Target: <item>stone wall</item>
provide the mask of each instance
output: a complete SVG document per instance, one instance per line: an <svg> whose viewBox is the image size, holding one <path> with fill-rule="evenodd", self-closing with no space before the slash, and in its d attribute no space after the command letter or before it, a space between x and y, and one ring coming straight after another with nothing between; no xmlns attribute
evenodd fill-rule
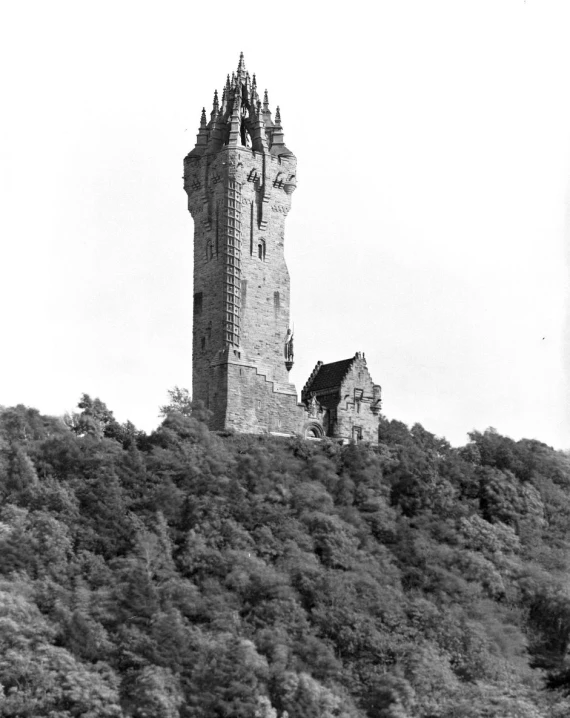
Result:
<svg viewBox="0 0 570 718"><path fill-rule="evenodd" d="M291 201L291 180L295 181L296 161L293 155L279 157L241 147L223 149L215 154L189 157L185 161L185 186L189 200L188 205L195 224L194 239L193 398L202 400L215 413L212 428L238 428L244 431L278 431L281 425L298 426L298 409L295 389L289 383L284 357L284 342L289 324L290 282L284 255L284 225ZM242 361L254 370L254 374L238 363ZM231 361L237 361L239 372L232 367ZM285 390L275 390L275 386L286 386Z"/></svg>
<svg viewBox="0 0 570 718"><path fill-rule="evenodd" d="M304 407L298 405L296 390L293 384L282 384L272 381L262 374L256 366L244 362L227 364L228 392L226 426L241 432L256 433L274 433L295 434L300 431L304 415Z"/></svg>
<svg viewBox="0 0 570 718"><path fill-rule="evenodd" d="M333 436L346 440L356 438L354 430L357 426L361 435L361 440L376 443L378 439L378 426L380 403L380 387L374 384L366 365L365 359L362 354L357 354L355 360L340 386L340 400L337 408L336 425Z"/></svg>

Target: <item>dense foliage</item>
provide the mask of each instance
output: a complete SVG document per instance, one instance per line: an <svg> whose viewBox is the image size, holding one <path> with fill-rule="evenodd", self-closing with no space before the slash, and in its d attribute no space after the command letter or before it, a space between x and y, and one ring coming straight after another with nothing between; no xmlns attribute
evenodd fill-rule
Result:
<svg viewBox="0 0 570 718"><path fill-rule="evenodd" d="M188 396L176 389L161 426L148 437L129 423L120 425L102 402L83 396L77 413L60 421L23 406L0 410L0 716L37 717L238 718L559 718L570 715L570 663L566 656L570 637L570 458L536 441L513 441L492 431L474 432L468 445L458 450L419 427L383 420L378 448L277 438L210 434L197 411L190 416Z"/></svg>

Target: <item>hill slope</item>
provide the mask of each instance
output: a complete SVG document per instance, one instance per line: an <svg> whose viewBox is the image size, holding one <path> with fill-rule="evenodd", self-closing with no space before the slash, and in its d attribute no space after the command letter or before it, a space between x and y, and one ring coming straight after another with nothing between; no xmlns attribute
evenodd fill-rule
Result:
<svg viewBox="0 0 570 718"><path fill-rule="evenodd" d="M383 421L378 449L266 437L213 435L198 419L173 411L150 437L128 425L119 425L102 403L83 397L82 412L64 422L20 406L0 411L0 716L85 716L295 718L405 718L560 717L570 715L570 667L566 655L570 632L570 458L536 441L513 442L491 430L473 434L469 445L457 450L420 427Z"/></svg>

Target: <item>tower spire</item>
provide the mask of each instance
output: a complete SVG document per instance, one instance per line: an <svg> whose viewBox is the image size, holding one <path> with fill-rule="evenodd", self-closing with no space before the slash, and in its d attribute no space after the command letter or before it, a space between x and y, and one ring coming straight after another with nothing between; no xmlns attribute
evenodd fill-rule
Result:
<svg viewBox="0 0 570 718"><path fill-rule="evenodd" d="M275 116L275 122L271 131L271 146L270 150L273 155L283 156L292 154L285 145L283 129L281 123L280 107L277 105Z"/></svg>
<svg viewBox="0 0 570 718"><path fill-rule="evenodd" d="M241 104L241 86L239 77L232 74L232 98L230 124L228 142L228 146L240 146L240 136L241 120L240 116Z"/></svg>
<svg viewBox="0 0 570 718"><path fill-rule="evenodd" d="M214 93L214 94L212 110L210 116L210 120L211 124L215 123L216 120L219 113L219 106L218 93L216 89Z"/></svg>
<svg viewBox="0 0 570 718"><path fill-rule="evenodd" d="M244 54L243 52L240 52L240 56L237 71L238 75L242 74L240 73L245 73L245 69Z"/></svg>
<svg viewBox="0 0 570 718"><path fill-rule="evenodd" d="M201 114L200 122L199 131L197 135L197 139L196 146L204 149L208 142L208 132L207 125L205 108L203 108Z"/></svg>

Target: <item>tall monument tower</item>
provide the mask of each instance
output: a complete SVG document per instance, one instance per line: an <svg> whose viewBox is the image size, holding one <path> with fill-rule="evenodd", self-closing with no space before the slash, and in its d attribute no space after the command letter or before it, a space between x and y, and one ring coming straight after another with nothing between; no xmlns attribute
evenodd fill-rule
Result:
<svg viewBox="0 0 570 718"><path fill-rule="evenodd" d="M293 362L293 345L289 317L290 283L284 255L284 227L296 181L296 158L285 145L279 107L272 118L267 91L260 97L255 76L247 73L242 52L236 72L227 78L221 97L215 92L209 121L203 109L196 145L184 160L184 185L188 198L188 207L194 221L194 278L192 395L213 412L211 429L233 429L244 432L298 433L304 410L298 405L295 387L288 382L288 372Z"/></svg>

